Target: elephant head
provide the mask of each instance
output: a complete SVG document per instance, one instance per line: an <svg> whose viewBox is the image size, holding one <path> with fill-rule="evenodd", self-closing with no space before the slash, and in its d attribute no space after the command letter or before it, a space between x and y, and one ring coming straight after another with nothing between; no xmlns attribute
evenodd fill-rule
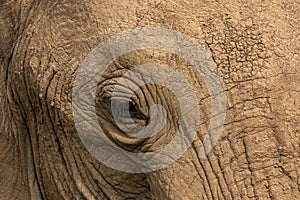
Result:
<svg viewBox="0 0 300 200"><path fill-rule="evenodd" d="M154 1L106 1L70 1L0 0L0 150L0 199L171 199L297 199L300 195L300 143L299 124L300 118L299 63L299 1L221 1L203 0L190 2L182 0ZM186 139L177 141L178 146L172 146L178 135ZM104 63L107 67L101 71L96 67ZM170 149L162 153L158 150L168 147ZM137 160L126 155L138 155ZM100 137L97 126L104 132ZM216 129L220 135L212 137ZM216 82L222 87L212 87ZM215 101L221 96L224 101ZM97 122L91 121L92 116Z"/></svg>

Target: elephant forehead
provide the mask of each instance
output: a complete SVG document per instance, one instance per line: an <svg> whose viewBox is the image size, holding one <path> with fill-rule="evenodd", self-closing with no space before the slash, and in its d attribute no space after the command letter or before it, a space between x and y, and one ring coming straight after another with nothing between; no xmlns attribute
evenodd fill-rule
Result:
<svg viewBox="0 0 300 200"><path fill-rule="evenodd" d="M47 12L43 12L39 9L30 17L36 17L30 21L23 32L24 36L20 40L21 45L17 55L20 55L14 57L16 61L22 61L22 63L16 65L16 71L21 71L21 67L28 66L32 69L38 81L41 77L48 77L57 72L64 72L59 75L68 74L67 77L74 77L73 74L89 52L100 42L109 37L119 32L138 27L149 26L157 26L176 30L187 34L213 53L219 67L224 74L224 78L243 81L247 75L249 79L257 75L264 67L264 61L266 57L264 42L255 42L255 40L260 39L261 35L258 29L260 26L253 26L252 22L245 22L245 28L238 25L237 20L229 17L225 18L215 10L214 4L205 4L194 2L185 6L183 1L167 1L163 2L147 1L143 3L134 1L129 3L125 1L120 2L102 1L81 2L75 5L70 1L49 6L47 2L43 2L38 6L46 8ZM229 66L232 62L236 62L236 65Z"/></svg>

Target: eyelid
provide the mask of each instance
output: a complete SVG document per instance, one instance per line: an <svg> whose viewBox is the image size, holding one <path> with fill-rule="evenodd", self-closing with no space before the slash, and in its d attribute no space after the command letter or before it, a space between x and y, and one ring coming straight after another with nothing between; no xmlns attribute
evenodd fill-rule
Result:
<svg viewBox="0 0 300 200"><path fill-rule="evenodd" d="M144 120L148 119L144 112L141 111L137 103L132 99L122 97L116 96L113 97L112 98L111 96L110 101L112 100L116 100L121 102L122 100L125 103L129 103L130 106L130 103L134 106L137 112L137 115L135 116L140 116L139 118Z"/></svg>
<svg viewBox="0 0 300 200"><path fill-rule="evenodd" d="M112 101L118 101L122 102L120 101L129 102L133 102L131 103L135 104L132 100L132 99L126 97L120 96L113 96L111 97L107 100Z"/></svg>
<svg viewBox="0 0 300 200"><path fill-rule="evenodd" d="M105 90L100 93L100 98L108 107L108 109L111 105L111 101L113 100L116 101L120 101L120 104L123 100L124 104L126 102L133 104L138 113L146 119L148 115L147 110L142 109L140 103L140 101L135 94L129 96L129 94L121 92L117 92L105 91Z"/></svg>
<svg viewBox="0 0 300 200"><path fill-rule="evenodd" d="M112 92L102 91L99 95L99 99L103 100L101 101L106 101L106 102L114 100L121 101L127 101L135 103L132 98L128 97L129 96L123 93L121 93L115 94L114 92L114 96L112 96Z"/></svg>

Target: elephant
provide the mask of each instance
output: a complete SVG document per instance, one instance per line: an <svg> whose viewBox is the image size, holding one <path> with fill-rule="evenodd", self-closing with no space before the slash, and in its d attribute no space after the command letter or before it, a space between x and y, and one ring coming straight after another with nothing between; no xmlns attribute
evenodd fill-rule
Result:
<svg viewBox="0 0 300 200"><path fill-rule="evenodd" d="M245 1L205 0L192 1L180 0L157 1L153 0L90 1L0 0L0 106L0 199L35 199L59 200L64 199L171 199L299 199L300 195L300 68L300 28L300 2L296 0ZM159 63L177 71L188 81L198 100L199 118L198 130L183 153L171 163L156 170L136 173L115 169L100 161L92 154L77 130L73 112L74 85L81 65L86 61L89 54L97 45L116 34L145 27L154 27L179 32L191 38L201 46L215 65L223 83L226 100L226 110L213 114L211 107L214 96L209 93L208 85L201 74L197 73L190 62L181 56L163 49L144 48L129 52L116 58L97 80L98 84L95 93L95 107L98 123L109 140L127 152L154 152L164 147L176 137L181 119L190 112L180 112L181 105L175 94L168 88L158 84L145 84L135 91L131 101L125 101L131 120L140 127L146 127L151 121L149 106L156 104L164 107L165 123L156 135L143 138L132 137L123 133L113 119L113 101L110 97L120 77L135 67L147 63ZM214 147L202 157L198 156L210 124L219 116L226 114L221 132ZM160 80L168 80L174 74L163 73ZM147 67L155 74L160 68ZM167 81L168 85L176 87L177 82ZM127 160L128 164L135 165L135 161ZM184 105L190 105L191 101L185 101ZM105 145L97 145L104 150ZM124 167L119 162L116 167ZM116 111L115 116L123 115ZM163 40L163 46L169 40ZM111 155L105 158L110 161ZM119 101L116 106L122 106Z"/></svg>

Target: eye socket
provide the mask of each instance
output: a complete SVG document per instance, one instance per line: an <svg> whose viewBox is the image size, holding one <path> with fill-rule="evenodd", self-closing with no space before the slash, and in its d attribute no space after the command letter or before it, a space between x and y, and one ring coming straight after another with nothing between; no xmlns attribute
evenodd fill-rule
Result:
<svg viewBox="0 0 300 200"><path fill-rule="evenodd" d="M133 101L129 101L129 111L131 118L136 119L144 120L148 120L148 117L146 116L141 112L139 110L136 104L135 105Z"/></svg>
<svg viewBox="0 0 300 200"><path fill-rule="evenodd" d="M149 117L145 115L145 114L141 112L137 104L131 99L126 99L122 98L118 99L115 98L112 100L112 98L107 98L102 100L105 100L103 101L105 106L110 112L111 114L112 109L117 109L120 116L125 117L123 118L130 117L135 120L143 120L145 121L149 119ZM128 109L130 116L124 115L125 114L121 111L124 109L125 104L128 104ZM112 101L114 101L115 101L114 105L117 107L113 108L112 106Z"/></svg>
<svg viewBox="0 0 300 200"><path fill-rule="evenodd" d="M139 112L135 105L132 101L129 101L129 111L132 117L139 114Z"/></svg>

